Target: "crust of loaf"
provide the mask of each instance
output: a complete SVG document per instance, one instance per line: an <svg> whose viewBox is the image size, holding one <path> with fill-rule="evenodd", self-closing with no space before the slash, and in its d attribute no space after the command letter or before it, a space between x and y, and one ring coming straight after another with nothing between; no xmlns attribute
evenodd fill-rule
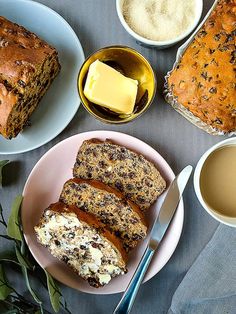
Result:
<svg viewBox="0 0 236 314"><path fill-rule="evenodd" d="M47 248L53 256L66 263L73 271L84 279L93 287L98 288L110 282L112 278L127 272L126 264L127 260L127 256L118 239L107 230L93 215L85 213L75 206L68 206L62 203L58 202L49 206L42 215L38 224L34 227L38 242Z"/></svg>
<svg viewBox="0 0 236 314"><path fill-rule="evenodd" d="M112 193L125 202L127 202L132 209L138 214L143 224L147 226L147 222L145 218L143 213L137 205L130 200L126 199L124 195L121 192L114 188L103 183L103 182L95 180L84 179L78 178L74 178L67 181L70 181L80 183L88 183L92 186L99 189L107 191L108 193Z"/></svg>
<svg viewBox="0 0 236 314"><path fill-rule="evenodd" d="M236 131L236 96L235 69L236 61L235 42L236 0L220 0L208 18L184 53L179 63L171 73L168 79L168 87L176 102L183 106L199 119L207 125L220 132L229 133Z"/></svg>
<svg viewBox="0 0 236 314"><path fill-rule="evenodd" d="M7 81L12 87L16 87L20 92L24 92L23 85L27 85L33 77L36 69L45 59L45 57L55 53L55 49L37 36L37 35L29 31L22 26L12 22L3 17L0 16L0 55L0 75L2 79Z"/></svg>
<svg viewBox="0 0 236 314"><path fill-rule="evenodd" d="M0 17L0 133L6 138L11 139L19 134L27 123L31 114L35 109L48 88L60 70L60 66L57 51L43 40L33 33L21 26L8 20L4 17Z"/></svg>
<svg viewBox="0 0 236 314"><path fill-rule="evenodd" d="M128 258L126 253L121 242L116 236L106 229L106 226L102 223L93 215L85 212L80 209L74 205L72 205L68 206L61 202L57 202L49 206L50 209L56 212L61 212L65 211L65 207L68 212L73 212L77 215L78 219L83 221L85 222L96 229L116 247L119 251L124 261L127 262Z"/></svg>
<svg viewBox="0 0 236 314"><path fill-rule="evenodd" d="M124 244L124 248L128 251L136 246L138 242L146 237L147 228L147 224L143 214L137 205L130 201L125 199L124 195L117 190L99 181L84 179L74 178L67 181L64 185L59 200L68 205L75 205L79 207L84 211L93 214L106 225L106 227L118 236ZM100 192L99 199L96 198ZM85 198L87 190L87 198ZM103 193L107 191L107 195ZM108 200L105 196L109 196ZM120 215L116 215L118 211Z"/></svg>

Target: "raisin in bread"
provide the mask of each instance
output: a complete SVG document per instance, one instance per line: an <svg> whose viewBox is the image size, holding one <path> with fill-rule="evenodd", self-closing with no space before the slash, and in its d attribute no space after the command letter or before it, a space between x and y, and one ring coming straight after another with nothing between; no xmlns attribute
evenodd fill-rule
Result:
<svg viewBox="0 0 236 314"><path fill-rule="evenodd" d="M94 179L107 184L119 190L129 199L139 206L141 210L145 210L150 207L150 206L164 190L166 186L165 180L164 180L155 166L140 154L134 152L122 146L116 144L109 140L103 141L96 139L91 139L83 142L78 152L75 165L74 164L73 173L74 177L86 179Z"/></svg>
<svg viewBox="0 0 236 314"><path fill-rule="evenodd" d="M168 89L173 96L177 103L185 107L196 117L205 124L216 130L226 133L236 131L236 82L235 78L236 64L235 36L236 34L236 0L220 0L204 24L196 35L194 40L185 51L179 63L175 68L168 79Z"/></svg>
<svg viewBox="0 0 236 314"><path fill-rule="evenodd" d="M143 215L138 206L128 200L126 200L122 194L116 190L98 181L73 178L67 181L64 185L60 197L60 201L68 205L75 205L84 211L93 214L124 242L124 249L128 250L133 248L137 245L139 241L145 238L147 233L147 227Z"/></svg>
<svg viewBox="0 0 236 314"><path fill-rule="evenodd" d="M59 202L49 206L44 212L37 226L35 226L35 230L39 243L48 248L52 255L63 261L92 286L99 287L106 284L114 277L118 275L123 274L127 271L126 266L127 257L118 239L104 228L104 226L92 215L85 213L75 206L68 206Z"/></svg>
<svg viewBox="0 0 236 314"><path fill-rule="evenodd" d="M43 96L60 69L57 51L33 33L18 25L0 16L0 133L6 138L10 139L16 136L24 127L27 123L30 116Z"/></svg>

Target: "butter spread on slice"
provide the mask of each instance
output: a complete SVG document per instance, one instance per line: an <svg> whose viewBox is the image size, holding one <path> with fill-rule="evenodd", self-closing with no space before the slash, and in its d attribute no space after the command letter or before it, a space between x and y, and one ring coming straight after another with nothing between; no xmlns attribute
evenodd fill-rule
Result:
<svg viewBox="0 0 236 314"><path fill-rule="evenodd" d="M138 81L127 77L111 67L100 61L96 60L90 65L84 89L84 93L88 100L96 104L104 107L109 109L114 112L122 114L130 114L133 112L136 98L137 94L138 85Z"/></svg>
<svg viewBox="0 0 236 314"><path fill-rule="evenodd" d="M98 249L92 247L92 246L90 247L89 248L89 249L91 256L94 261L95 264L99 266L101 265L102 258L103 256L102 252Z"/></svg>
<svg viewBox="0 0 236 314"><path fill-rule="evenodd" d="M100 274L98 273L99 282L103 285L108 283L111 279L111 275L109 274Z"/></svg>

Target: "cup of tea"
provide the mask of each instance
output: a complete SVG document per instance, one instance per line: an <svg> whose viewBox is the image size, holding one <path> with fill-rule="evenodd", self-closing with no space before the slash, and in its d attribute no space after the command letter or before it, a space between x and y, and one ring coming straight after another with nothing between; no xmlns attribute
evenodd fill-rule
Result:
<svg viewBox="0 0 236 314"><path fill-rule="evenodd" d="M236 137L227 139L218 143L205 152L198 162L194 175L194 189L199 201L205 210L214 218L224 224L234 227L236 227Z"/></svg>

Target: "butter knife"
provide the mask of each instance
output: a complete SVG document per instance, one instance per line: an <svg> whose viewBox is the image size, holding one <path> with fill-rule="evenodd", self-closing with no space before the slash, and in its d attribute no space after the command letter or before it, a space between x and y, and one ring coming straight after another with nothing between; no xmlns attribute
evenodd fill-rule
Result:
<svg viewBox="0 0 236 314"><path fill-rule="evenodd" d="M178 176L175 177L169 188L166 196L162 205L158 216L155 220L150 233L150 239L148 243L147 247L135 272L129 284L120 301L112 314L125 314L130 313L132 307L137 294L139 288L153 256L164 236L173 217L183 193L192 171L193 167L189 165L183 169Z"/></svg>

